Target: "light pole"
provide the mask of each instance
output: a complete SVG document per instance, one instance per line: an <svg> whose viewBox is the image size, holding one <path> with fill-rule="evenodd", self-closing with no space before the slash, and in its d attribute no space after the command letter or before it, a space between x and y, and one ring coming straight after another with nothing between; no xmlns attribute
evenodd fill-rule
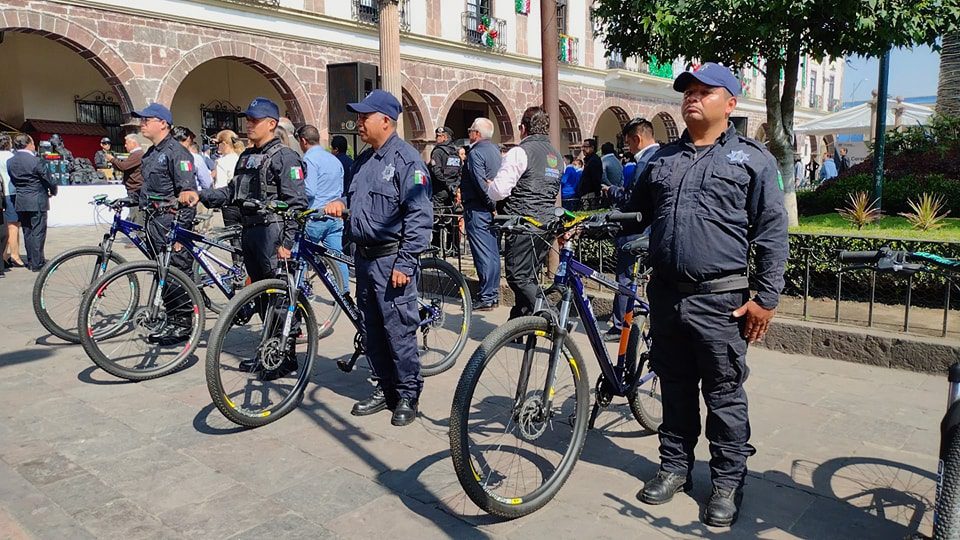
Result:
<svg viewBox="0 0 960 540"><path fill-rule="evenodd" d="M885 150L885 137L890 53L888 49L880 59L876 112L876 128L874 150L874 168L873 173L874 179L873 194L876 201L876 207L878 211L882 209L882 199L883 177Z"/></svg>
<svg viewBox="0 0 960 540"><path fill-rule="evenodd" d="M558 58L559 36L556 17L557 13L556 0L541 0L540 6L542 66L543 105L550 118L550 140L555 148L561 149L558 80Z"/></svg>

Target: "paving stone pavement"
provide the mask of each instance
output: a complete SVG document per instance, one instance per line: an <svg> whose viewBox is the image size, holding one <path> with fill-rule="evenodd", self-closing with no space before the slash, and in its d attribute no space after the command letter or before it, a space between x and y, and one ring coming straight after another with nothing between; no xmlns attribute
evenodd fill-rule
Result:
<svg viewBox="0 0 960 540"><path fill-rule="evenodd" d="M408 428L391 427L387 413L358 419L349 415L350 405L371 388L360 373L345 376L336 369L332 360L350 355L353 335L342 321L322 345L323 356L300 409L271 425L256 430L241 430L221 416L209 402L201 364L152 382L126 383L94 368L81 349L49 338L34 317L30 297L34 275L20 268L0 279L0 516L0 538L370 538L551 538L692 537L745 538L901 538L913 531L930 532L939 424L945 406L946 378L751 348L749 390L755 456L751 459L741 520L729 530L701 526L697 515L710 493L705 441L698 448L694 490L661 507L638 503L635 492L657 469L657 439L634 422L625 403L617 402L600 416L597 429L589 433L581 460L557 497L540 511L521 519L503 522L482 514L462 493L453 471L446 434L450 403L460 370L479 339L506 319L506 308L475 315L472 340L455 369L426 381L419 420ZM50 229L49 254L97 239L94 228ZM585 367L593 378L600 372L594 362Z"/></svg>

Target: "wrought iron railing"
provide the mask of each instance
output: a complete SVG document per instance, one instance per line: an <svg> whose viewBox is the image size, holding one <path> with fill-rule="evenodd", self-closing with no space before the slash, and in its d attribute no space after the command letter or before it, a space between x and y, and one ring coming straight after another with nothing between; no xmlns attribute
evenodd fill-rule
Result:
<svg viewBox="0 0 960 540"><path fill-rule="evenodd" d="M505 36L506 24L505 20L486 15L480 15L472 11L462 12L463 42L498 52L503 52L507 49Z"/></svg>
<svg viewBox="0 0 960 540"><path fill-rule="evenodd" d="M575 37L563 34L559 35L558 60L561 62L573 65L580 65L580 60L579 52L580 46L580 40Z"/></svg>
<svg viewBox="0 0 960 540"><path fill-rule="evenodd" d="M375 26L379 24L379 0L352 0L352 18L361 24ZM410 31L410 19L408 5L408 0L399 0L399 11L400 27L401 31L406 32Z"/></svg>
<svg viewBox="0 0 960 540"><path fill-rule="evenodd" d="M624 59L618 54L611 54L606 61L607 69L626 69L626 63Z"/></svg>

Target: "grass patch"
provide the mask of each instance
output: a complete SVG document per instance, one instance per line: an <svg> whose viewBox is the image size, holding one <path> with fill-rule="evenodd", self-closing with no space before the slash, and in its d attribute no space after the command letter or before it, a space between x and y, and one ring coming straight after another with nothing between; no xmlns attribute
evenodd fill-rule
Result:
<svg viewBox="0 0 960 540"><path fill-rule="evenodd" d="M921 240L939 242L960 242L960 218L948 218L944 220L944 226L936 230L928 231L921 231L913 228L906 218L899 216L886 216L858 231L855 226L846 221L837 213L829 213L810 216L800 216L800 226L790 228L790 232L816 234L832 234L870 238L884 237L898 239Z"/></svg>

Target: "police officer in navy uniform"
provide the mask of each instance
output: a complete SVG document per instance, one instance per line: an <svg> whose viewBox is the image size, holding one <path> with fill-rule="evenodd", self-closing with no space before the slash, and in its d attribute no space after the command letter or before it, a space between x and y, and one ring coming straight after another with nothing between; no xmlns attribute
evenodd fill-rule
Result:
<svg viewBox="0 0 960 540"><path fill-rule="evenodd" d="M191 194L196 195L197 184L193 156L172 137L171 130L173 123L172 113L165 106L155 103L139 111L133 111L132 116L140 119L140 130L142 135L151 141L152 145L143 155L141 162L143 184L139 193L141 210L151 205L150 197L159 197L163 199L171 199ZM153 250L157 254L167 241L167 233L176 221L182 228L191 229L195 215L195 209L185 208L175 213L171 211L155 216L146 222L146 233ZM183 306L180 313L172 313L173 324L168 325L159 332L148 336L148 341L171 345L184 342L190 337L190 314L186 311L193 306ZM187 251L174 246L170 264L191 276L193 258ZM165 305L184 304L175 300L182 294L178 288L167 287L164 297Z"/></svg>
<svg viewBox="0 0 960 540"><path fill-rule="evenodd" d="M396 122L402 110L398 99L387 91L377 89L370 93L362 102L349 104L347 109L359 115L359 133L362 141L371 146L358 157L353 166L353 180L347 188L346 199L331 202L324 209L327 214L340 217L346 206L350 211L346 224L346 236L355 246L358 306L362 312L366 338L365 349L373 370L377 387L370 397L356 403L350 413L357 416L371 415L387 408L393 408L392 425L405 426L415 420L422 384L416 337L419 320L417 284L419 272L418 256L429 246L433 219L429 174L416 149L401 139L396 132Z"/></svg>
<svg viewBox="0 0 960 540"><path fill-rule="evenodd" d="M278 271L278 259L286 259L290 257L296 231L294 227L285 227L283 222L250 205L243 205L244 201L270 202L278 200L286 203L292 211L304 211L308 206L305 192L303 164L298 153L283 144L275 134L280 116L278 105L267 98L257 97L250 104L245 113L248 140L253 144L239 156L234 176L225 187L206 189L198 194L192 192L180 198L182 203L193 205L199 200L209 207L240 206L243 231L241 241L244 263L251 281L273 278ZM278 372L270 374L276 378L296 369L295 350L292 350ZM256 360L241 365L242 368L256 369Z"/></svg>
<svg viewBox="0 0 960 540"><path fill-rule="evenodd" d="M454 202L454 197L460 185L462 163L458 153L458 149L453 143L453 130L447 127L436 128L436 145L432 151L429 166L432 181L433 199L434 203L439 206L452 206Z"/></svg>
<svg viewBox="0 0 960 540"><path fill-rule="evenodd" d="M701 429L698 390L699 385L707 408L706 435L709 442L712 493L700 519L709 526L731 526L738 517L747 458L756 452L751 444L746 395L743 386L749 372L745 361L748 344L762 338L777 308L788 251L787 218L783 203L782 181L775 160L760 142L740 136L728 118L735 108L741 85L728 68L708 62L697 71L683 73L674 81L674 89L683 93L681 109L687 128L680 139L660 149L638 180L625 210L643 212L642 229L650 224L650 258L654 274L648 288L652 340L651 363L660 380L664 418L659 430L661 466L656 476L646 483L637 498L650 505L669 502L676 492L690 489L695 446ZM754 272L747 281L748 249L754 249Z"/></svg>

